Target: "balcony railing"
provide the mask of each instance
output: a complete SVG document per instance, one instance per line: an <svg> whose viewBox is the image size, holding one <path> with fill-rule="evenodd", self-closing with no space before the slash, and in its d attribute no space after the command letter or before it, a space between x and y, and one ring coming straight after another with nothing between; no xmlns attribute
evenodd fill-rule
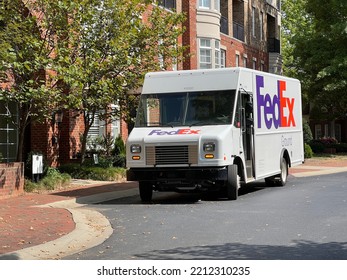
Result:
<svg viewBox="0 0 347 280"><path fill-rule="evenodd" d="M280 53L280 48L281 50L280 44L280 40L275 38L268 38L268 52Z"/></svg>
<svg viewBox="0 0 347 280"><path fill-rule="evenodd" d="M222 16L220 22L220 32L225 34L229 34L228 21L228 19L227 18Z"/></svg>
<svg viewBox="0 0 347 280"><path fill-rule="evenodd" d="M233 37L241 41L244 41L244 26L238 23L234 22L233 23Z"/></svg>

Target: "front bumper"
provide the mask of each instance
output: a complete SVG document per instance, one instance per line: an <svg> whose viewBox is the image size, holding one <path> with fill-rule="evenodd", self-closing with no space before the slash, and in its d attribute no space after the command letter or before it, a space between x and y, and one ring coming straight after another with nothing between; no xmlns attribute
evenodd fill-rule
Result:
<svg viewBox="0 0 347 280"><path fill-rule="evenodd" d="M149 181L159 183L175 183L179 182L183 183L196 184L202 183L208 181L223 181L227 180L227 167L203 167L205 168L197 167L192 168L130 168L127 172L127 181Z"/></svg>

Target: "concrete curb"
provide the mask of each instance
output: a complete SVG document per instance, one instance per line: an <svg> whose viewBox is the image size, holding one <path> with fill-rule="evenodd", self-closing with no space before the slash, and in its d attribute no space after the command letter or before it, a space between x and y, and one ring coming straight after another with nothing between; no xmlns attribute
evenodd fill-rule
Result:
<svg viewBox="0 0 347 280"><path fill-rule="evenodd" d="M94 195L56 202L38 206L36 207L43 207L62 208L67 210L71 213L76 226L72 232L58 239L42 244L1 255L0 254L0 259L7 260L15 259L24 260L39 260L60 259L70 255L75 254L103 243L107 239L111 236L113 230L107 218L100 213L92 209L82 208L82 206L129 196L133 196L138 194L138 189L130 189L128 190L118 191L102 193Z"/></svg>
<svg viewBox="0 0 347 280"><path fill-rule="evenodd" d="M344 172L347 172L347 167L332 167L312 166L301 166L300 169L304 171L291 173L292 176L297 177L309 177L322 175L326 175ZM305 171L306 170L311 170L309 171Z"/></svg>

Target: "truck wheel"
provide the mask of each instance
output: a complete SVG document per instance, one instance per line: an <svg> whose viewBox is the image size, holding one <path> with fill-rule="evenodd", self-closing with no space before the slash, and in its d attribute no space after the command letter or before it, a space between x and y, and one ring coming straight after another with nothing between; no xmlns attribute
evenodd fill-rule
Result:
<svg viewBox="0 0 347 280"><path fill-rule="evenodd" d="M143 203L144 202L149 202L153 199L152 198L153 191L151 182L144 181L140 181L139 184L139 189L140 197Z"/></svg>
<svg viewBox="0 0 347 280"><path fill-rule="evenodd" d="M238 196L238 190L240 187L240 178L238 174L238 166L234 164L229 166L228 167L227 187L227 198L230 200L237 200Z"/></svg>
<svg viewBox="0 0 347 280"><path fill-rule="evenodd" d="M285 186L286 182L287 182L288 172L288 165L287 160L283 157L281 160L281 164L280 169L281 167L281 173L279 175L279 180L277 181L277 185L280 186Z"/></svg>

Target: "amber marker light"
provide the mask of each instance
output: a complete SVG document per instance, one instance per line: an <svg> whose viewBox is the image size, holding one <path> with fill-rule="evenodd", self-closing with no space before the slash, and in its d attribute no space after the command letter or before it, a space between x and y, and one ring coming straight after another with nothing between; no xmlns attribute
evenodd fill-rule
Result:
<svg viewBox="0 0 347 280"><path fill-rule="evenodd" d="M208 159L213 159L214 157L214 155L212 154L205 154L205 158Z"/></svg>
<svg viewBox="0 0 347 280"><path fill-rule="evenodd" d="M132 159L135 160L140 160L142 158L139 156L132 156Z"/></svg>

